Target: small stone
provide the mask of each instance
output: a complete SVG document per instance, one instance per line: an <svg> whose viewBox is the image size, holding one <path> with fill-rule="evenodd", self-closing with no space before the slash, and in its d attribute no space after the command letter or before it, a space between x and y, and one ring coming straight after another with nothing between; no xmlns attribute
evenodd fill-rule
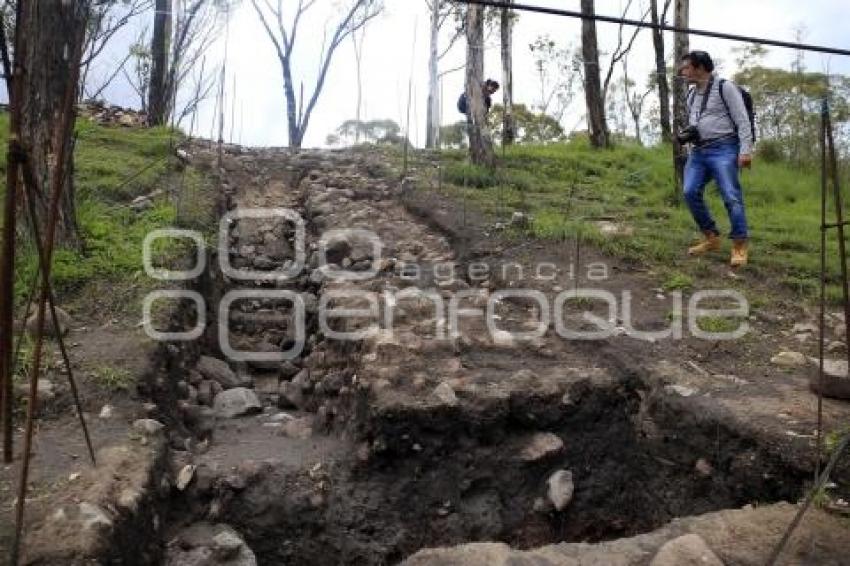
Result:
<svg viewBox="0 0 850 566"><path fill-rule="evenodd" d="M134 422L132 426L138 432L148 436L152 436L157 434L164 429L164 424L152 419L139 419Z"/></svg>
<svg viewBox="0 0 850 566"><path fill-rule="evenodd" d="M443 404L449 406L457 406L459 402L455 392L449 384L444 381L433 390L433 395Z"/></svg>
<svg viewBox="0 0 850 566"><path fill-rule="evenodd" d="M300 409L304 407L305 403L305 397L301 386L293 382L284 381L279 384L279 396L278 403L281 408L289 408Z"/></svg>
<svg viewBox="0 0 850 566"><path fill-rule="evenodd" d="M285 361L280 364L280 377L283 379L290 379L299 373L300 369L290 361Z"/></svg>
<svg viewBox="0 0 850 566"><path fill-rule="evenodd" d="M846 345L844 342L836 341L832 341L827 345L826 350L831 353L844 350L846 349Z"/></svg>
<svg viewBox="0 0 850 566"><path fill-rule="evenodd" d="M37 394L40 402L47 402L53 400L56 396L54 383L48 379L41 378L37 382Z"/></svg>
<svg viewBox="0 0 850 566"><path fill-rule="evenodd" d="M718 558L701 537L695 534L688 534L669 541L662 546L648 566L724 566L723 562Z"/></svg>
<svg viewBox="0 0 850 566"><path fill-rule="evenodd" d="M675 394L682 397L688 397L692 396L697 393L697 390L693 388L681 385L668 385L664 388L668 393Z"/></svg>
<svg viewBox="0 0 850 566"><path fill-rule="evenodd" d="M526 214L522 212L518 211L514 211L511 218L511 225L515 227L522 228L528 227L530 221L530 217Z"/></svg>
<svg viewBox="0 0 850 566"><path fill-rule="evenodd" d="M134 489L128 488L122 491L118 498L117 502L119 507L133 512L137 510L139 502L142 496L141 492Z"/></svg>
<svg viewBox="0 0 850 566"><path fill-rule="evenodd" d="M233 388L243 386L242 382L236 374L227 363L221 360L207 356L201 356L197 366L198 371L205 377L218 383L225 389Z"/></svg>
<svg viewBox="0 0 850 566"><path fill-rule="evenodd" d="M189 372L188 382L192 385L196 387L202 382L204 378L202 374L194 369Z"/></svg>
<svg viewBox="0 0 850 566"><path fill-rule="evenodd" d="M574 490L573 476L571 471L565 470L560 470L551 475L548 481L548 496L557 511L561 511L567 507L573 498Z"/></svg>
<svg viewBox="0 0 850 566"><path fill-rule="evenodd" d="M504 330L497 330L492 333L492 339L495 346L506 348L513 348L515 345L515 341L513 337L512 333Z"/></svg>
<svg viewBox="0 0 850 566"><path fill-rule="evenodd" d="M793 327L791 332L795 334L806 333L818 333L819 329L818 326L812 323L795 323Z"/></svg>
<svg viewBox="0 0 850 566"><path fill-rule="evenodd" d="M273 423L279 423L288 421L296 418L290 414L284 412L280 412L272 415L268 418L268 422Z"/></svg>
<svg viewBox="0 0 850 566"><path fill-rule="evenodd" d="M541 497L537 497L534 502L532 508L535 513L541 514L549 511L552 503Z"/></svg>
<svg viewBox="0 0 850 566"><path fill-rule="evenodd" d="M522 450L520 454L521 460L525 462L535 462L559 453L564 449L564 443L556 434L548 433L536 433Z"/></svg>
<svg viewBox="0 0 850 566"><path fill-rule="evenodd" d="M301 440L309 439L313 433L311 419L307 418L301 418L299 419L293 419L284 423L282 429L282 433L289 438Z"/></svg>
<svg viewBox="0 0 850 566"><path fill-rule="evenodd" d="M701 458L696 461L694 468L697 473L704 477L710 477L713 472L713 468L709 462L703 458Z"/></svg>
<svg viewBox="0 0 850 566"><path fill-rule="evenodd" d="M801 367L806 365L806 358L802 353L790 351L782 351L771 358L771 363L772 363L781 367Z"/></svg>
<svg viewBox="0 0 850 566"><path fill-rule="evenodd" d="M256 395L252 390L242 387L224 390L215 397L213 407L218 417L225 418L232 418L262 411L262 405Z"/></svg>
<svg viewBox="0 0 850 566"><path fill-rule="evenodd" d="M189 484L193 479L196 468L197 467L193 465L189 464L183 467L180 471L177 478L175 483L175 487L180 491L184 491Z"/></svg>
<svg viewBox="0 0 850 566"><path fill-rule="evenodd" d="M107 404L103 406L99 414L99 418L104 419L108 419L113 416L114 410L112 406Z"/></svg>
<svg viewBox="0 0 850 566"><path fill-rule="evenodd" d="M111 528L113 522L104 510L97 506L86 502L79 503L79 520L84 530L94 529L98 530Z"/></svg>
<svg viewBox="0 0 850 566"><path fill-rule="evenodd" d="M55 309L59 326L59 334L63 336L67 334L71 324L71 317L67 312L57 306ZM45 335L53 337L57 336L49 309L45 309L45 317L43 321L43 326ZM26 324L27 333L32 337L36 335L37 312L27 319Z"/></svg>

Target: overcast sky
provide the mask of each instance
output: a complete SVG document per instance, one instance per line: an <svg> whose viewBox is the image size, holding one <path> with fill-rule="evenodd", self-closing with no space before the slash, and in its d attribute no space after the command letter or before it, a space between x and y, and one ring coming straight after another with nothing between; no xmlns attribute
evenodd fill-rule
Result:
<svg viewBox="0 0 850 566"><path fill-rule="evenodd" d="M409 82L412 78L412 110L410 137L416 145L424 144L429 18L425 0L385 0L385 12L369 24L363 51L363 119L393 119L404 127ZM226 137L247 145L287 145L287 132L281 70L272 45L248 0L234 10L228 27L209 54L209 60L220 60L228 36ZM794 28L805 28L804 42L850 49L846 20L850 12L845 0L691 0L691 28L794 41ZM356 95L355 59L351 40L345 41L335 56L323 91L310 122L304 146L324 146L326 136L355 115ZM580 21L570 18L522 12L514 28L514 67L515 101L532 105L538 98L539 86L528 45L538 36L547 34L562 46L580 44ZM321 0L305 15L295 50L294 74L305 83L305 97L309 96L318 65L324 26L333 23L342 0ZM630 74L642 82L653 66L652 37L647 29L639 35L629 59ZM691 36L691 49L705 49L722 62L721 72L730 77L735 71L732 50L736 42ZM448 73L444 79L443 123L455 122L460 118L454 102L463 89L463 71ZM850 73L850 58L808 53L806 63L810 70ZM152 27L152 15L141 19L114 42L111 52L104 55L104 70L111 61L120 60L131 38L144 26ZM485 53L485 75L501 80L497 35L492 36ZM127 105L138 105L125 81L119 80L105 94L110 101ZM598 23L600 50L608 54L616 44L618 25ZM201 107L195 132L207 138L213 130L213 100ZM584 129L581 93L562 123L568 129ZM462 65L465 55L465 42L461 40L441 63L442 71ZM770 48L767 65L788 67L795 54L790 49ZM596 0L596 11L601 14L620 16L625 0ZM528 0L528 4L578 10L580 0ZM634 0L633 16L644 10L650 0ZM668 51L672 44L672 34L666 36ZM601 64L607 67L607 59L603 54Z"/></svg>

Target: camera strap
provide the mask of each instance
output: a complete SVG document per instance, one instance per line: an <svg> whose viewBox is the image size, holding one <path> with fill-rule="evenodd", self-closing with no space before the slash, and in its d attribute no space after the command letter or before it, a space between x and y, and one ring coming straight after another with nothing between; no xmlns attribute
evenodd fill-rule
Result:
<svg viewBox="0 0 850 566"><path fill-rule="evenodd" d="M697 116L696 125L698 124L707 106L708 101L710 96L714 81L714 77L712 76L708 83L702 99L700 108L699 112Z"/></svg>

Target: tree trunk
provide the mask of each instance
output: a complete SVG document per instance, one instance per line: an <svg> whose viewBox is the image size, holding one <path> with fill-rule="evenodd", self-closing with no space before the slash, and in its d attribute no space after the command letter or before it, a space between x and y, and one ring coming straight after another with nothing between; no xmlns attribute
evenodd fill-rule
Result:
<svg viewBox="0 0 850 566"><path fill-rule="evenodd" d="M151 69L148 106L148 125L157 126L165 124L167 116L168 97L166 79L168 72L169 48L171 32L171 0L156 0L155 5L154 27L151 45Z"/></svg>
<svg viewBox="0 0 850 566"><path fill-rule="evenodd" d="M687 86L685 82L677 76L674 82L673 95L674 118L673 130L677 132L685 126L688 120L686 104ZM673 197L675 202L679 202L680 196L683 190L684 168L686 159L685 148L674 138L673 155L676 178L676 191ZM689 0L675 0L675 25L679 28L687 28L689 24ZM674 44L675 64L677 68L683 56L689 52L689 34L676 32Z"/></svg>
<svg viewBox="0 0 850 566"><path fill-rule="evenodd" d="M430 28L429 65L428 69L429 75L427 108L426 147L432 149L436 148L439 135L440 119L440 112L438 64L438 52L440 11L442 0L433 0Z"/></svg>
<svg viewBox="0 0 850 566"><path fill-rule="evenodd" d="M42 235L47 223L52 172L57 168L56 156L64 145L63 186L55 241L62 246L79 247L80 243L75 208L75 193L73 179L73 124L60 140L57 136L68 91L68 82L74 79L70 68L80 62L70 60L79 50L73 42L83 40L86 12L85 2L57 3L39 3L33 2L19 30L27 35L26 69L23 76L21 108L21 138L38 185L32 189L36 192L35 206Z"/></svg>
<svg viewBox="0 0 850 566"><path fill-rule="evenodd" d="M484 62L483 57L483 21L484 9L482 5L469 5L467 9L466 25L467 41L466 92L468 103L467 124L471 159L473 163L491 167L495 165L495 157L486 120L486 112L482 87Z"/></svg>
<svg viewBox="0 0 850 566"><path fill-rule="evenodd" d="M360 127L362 114L362 57L362 48L365 37L365 32L360 41L358 42L356 33L352 33L351 37L354 45L356 69L356 87L357 89L356 100L355 119L358 125L355 131L355 144L359 144L361 129Z"/></svg>
<svg viewBox="0 0 850 566"><path fill-rule="evenodd" d="M595 20L586 18L582 20L582 53L584 65L586 107L587 111L587 121L591 144L595 147L608 147L610 142L606 121L604 104L601 87L599 61ZM581 8L583 15L594 16L594 0L581 0Z"/></svg>
<svg viewBox="0 0 850 566"><path fill-rule="evenodd" d="M661 135L663 142L668 143L672 142L669 90L669 84L667 80L666 71L664 37L662 30L654 28L652 31L655 56L659 102ZM659 16L657 0L651 0L651 8L652 24L657 25L665 23Z"/></svg>
<svg viewBox="0 0 850 566"><path fill-rule="evenodd" d="M503 145L510 145L514 143L515 137L515 127L513 113L512 63L512 37L513 11L504 7L501 11L501 49L503 101L503 116L502 139ZM506 0L507 5L513 0Z"/></svg>

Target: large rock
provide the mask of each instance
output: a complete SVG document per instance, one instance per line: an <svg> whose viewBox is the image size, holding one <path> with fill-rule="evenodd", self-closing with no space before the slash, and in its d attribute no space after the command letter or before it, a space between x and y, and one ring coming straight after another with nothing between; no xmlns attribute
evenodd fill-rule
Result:
<svg viewBox="0 0 850 566"><path fill-rule="evenodd" d="M71 317L67 312L56 306L56 313L59 325L59 334L63 336L68 333L71 323ZM55 337L57 336L50 312L49 307L45 309L44 330L45 335ZM26 322L26 329L28 334L33 338L36 333L37 312L29 317Z"/></svg>
<svg viewBox="0 0 850 566"><path fill-rule="evenodd" d="M241 387L237 387L223 391L216 396L214 402L214 409L218 417L225 418L232 418L262 411L262 405L256 395L252 390Z"/></svg>
<svg viewBox="0 0 850 566"><path fill-rule="evenodd" d="M206 356L201 356L196 369L206 378L217 382L225 389L229 389L246 385L243 381L230 367L227 363L222 360Z"/></svg>
<svg viewBox="0 0 850 566"><path fill-rule="evenodd" d="M695 534L688 534L669 541L662 546L650 563L650 566L724 566L723 562L718 558L701 537Z"/></svg>
<svg viewBox="0 0 850 566"><path fill-rule="evenodd" d="M824 371L822 387L819 387L819 379L816 371L810 379L810 387L816 394L820 389L824 396L839 399L850 400L850 377L848 377L848 362L845 360L838 360L824 359ZM819 360L812 358L811 360L814 364L819 365Z"/></svg>
<svg viewBox="0 0 850 566"><path fill-rule="evenodd" d="M236 531L225 524L197 523L180 532L166 550L164 562L165 566L257 566L257 561L255 555Z"/></svg>

